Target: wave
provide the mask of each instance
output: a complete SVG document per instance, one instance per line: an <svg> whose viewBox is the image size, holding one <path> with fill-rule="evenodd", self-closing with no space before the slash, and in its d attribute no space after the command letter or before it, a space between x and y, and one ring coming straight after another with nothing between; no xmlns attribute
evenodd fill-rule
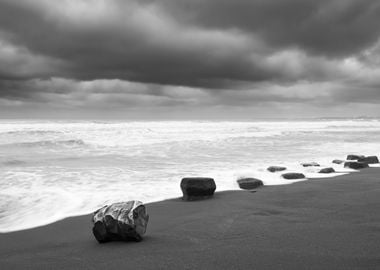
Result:
<svg viewBox="0 0 380 270"><path fill-rule="evenodd" d="M16 166L25 165L26 163L25 161L12 159L13 160L9 160L2 162L3 165L10 166Z"/></svg>
<svg viewBox="0 0 380 270"><path fill-rule="evenodd" d="M4 144L0 146L13 147L46 147L63 146L72 147L83 146L87 144L82 140L80 139L73 139L71 140L45 140L33 142L22 142L18 143Z"/></svg>
<svg viewBox="0 0 380 270"><path fill-rule="evenodd" d="M14 135L50 135L62 134L62 132L61 131L47 130L16 130L18 131L13 131L1 132L1 134Z"/></svg>

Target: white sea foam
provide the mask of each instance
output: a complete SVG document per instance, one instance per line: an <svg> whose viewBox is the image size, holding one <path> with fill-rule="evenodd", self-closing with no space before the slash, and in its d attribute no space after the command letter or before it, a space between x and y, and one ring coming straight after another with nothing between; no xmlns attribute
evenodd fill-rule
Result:
<svg viewBox="0 0 380 270"><path fill-rule="evenodd" d="M307 178L336 176L355 171L330 162L334 159L344 159L346 154L380 155L380 121L342 121L240 122L206 122L194 121L172 122L102 122L78 121L74 122L30 121L0 121L0 232L19 230L49 223L70 216L88 213L105 204L134 199L150 202L180 196L179 181L186 176L209 176L215 179L218 191L239 189L235 180L242 177L252 177L262 179L265 185L276 185L289 184L307 179L293 181L282 179L281 172L271 173L265 169L271 165L281 165L288 168L287 172L303 172ZM322 167L333 167L337 173L329 174L318 174ZM321 167L301 167L300 162L320 162Z"/></svg>

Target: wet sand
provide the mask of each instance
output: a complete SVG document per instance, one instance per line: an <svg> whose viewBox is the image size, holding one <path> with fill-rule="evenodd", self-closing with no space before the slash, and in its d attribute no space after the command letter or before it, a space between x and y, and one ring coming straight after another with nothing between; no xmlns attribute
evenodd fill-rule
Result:
<svg viewBox="0 0 380 270"><path fill-rule="evenodd" d="M254 193L246 191L232 191L216 193L213 199L202 201L184 202L179 198L146 205L150 217L147 234L142 242L113 242L99 245L91 233L91 215L69 218L43 227L11 233L0 234L0 269L206 269L380 269L380 168L370 168L357 173L332 178L312 179L290 185L265 187L259 189Z"/></svg>

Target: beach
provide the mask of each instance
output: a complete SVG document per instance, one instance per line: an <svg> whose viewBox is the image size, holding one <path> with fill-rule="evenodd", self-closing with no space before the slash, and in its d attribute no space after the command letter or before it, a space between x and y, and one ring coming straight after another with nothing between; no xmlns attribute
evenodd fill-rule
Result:
<svg viewBox="0 0 380 270"><path fill-rule="evenodd" d="M347 154L356 154L371 155L380 153L380 120L362 120L344 119L342 120L240 121L98 121L4 120L0 120L0 233L16 231L45 225L69 217L88 214L107 204L129 200L137 200L147 203L156 202L181 196L178 182L184 177L210 177L215 179L217 191L239 190L236 180L240 178L256 178L262 180L265 186L274 185L285 185L293 182L282 177L280 173L272 173L266 169L272 165L287 167L285 173L292 172L302 173L308 178L336 176L353 171L331 161L335 159L345 159ZM336 172L328 174L319 173L319 169L333 167ZM306 168L300 164L316 161L321 167L310 166Z"/></svg>
<svg viewBox="0 0 380 270"><path fill-rule="evenodd" d="M250 269L296 270L301 269L380 269L380 12L380 1L308 0L265 1L261 0L217 1L66 0L58 2L43 0L0 0L0 270L29 269L155 269Z"/></svg>
<svg viewBox="0 0 380 270"><path fill-rule="evenodd" d="M357 172L332 178L311 179L289 185L259 187L256 192L244 191L229 191L217 192L212 199L189 202L182 201L180 198L147 204L147 210L150 216L147 233L142 242L112 242L98 245L91 232L91 215L68 218L46 226L21 231L0 234L0 269L378 269L380 265L380 176L380 168L370 168Z"/></svg>

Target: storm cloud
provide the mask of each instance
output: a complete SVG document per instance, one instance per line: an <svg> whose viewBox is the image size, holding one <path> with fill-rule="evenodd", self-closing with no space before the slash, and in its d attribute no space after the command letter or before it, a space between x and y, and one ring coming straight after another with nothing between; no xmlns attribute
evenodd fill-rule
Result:
<svg viewBox="0 0 380 270"><path fill-rule="evenodd" d="M7 116L13 111L34 110L41 113L45 110L66 112L91 115L95 110L107 110L112 118L112 112L122 115L127 111L137 115L162 115L166 117L172 113L185 117L187 110L191 116L200 117L202 113L209 115L220 113L240 117L243 108L252 113L271 117L277 114L294 116L308 106L310 116L318 116L329 108L332 115L352 115L353 109L360 107L364 114L379 116L380 86L380 2L373 0L348 1L330 0L313 1L309 0L238 0L234 1L220 0L146 0L142 1L132 0L71 0L59 1L37 0L0 0L0 111Z"/></svg>

